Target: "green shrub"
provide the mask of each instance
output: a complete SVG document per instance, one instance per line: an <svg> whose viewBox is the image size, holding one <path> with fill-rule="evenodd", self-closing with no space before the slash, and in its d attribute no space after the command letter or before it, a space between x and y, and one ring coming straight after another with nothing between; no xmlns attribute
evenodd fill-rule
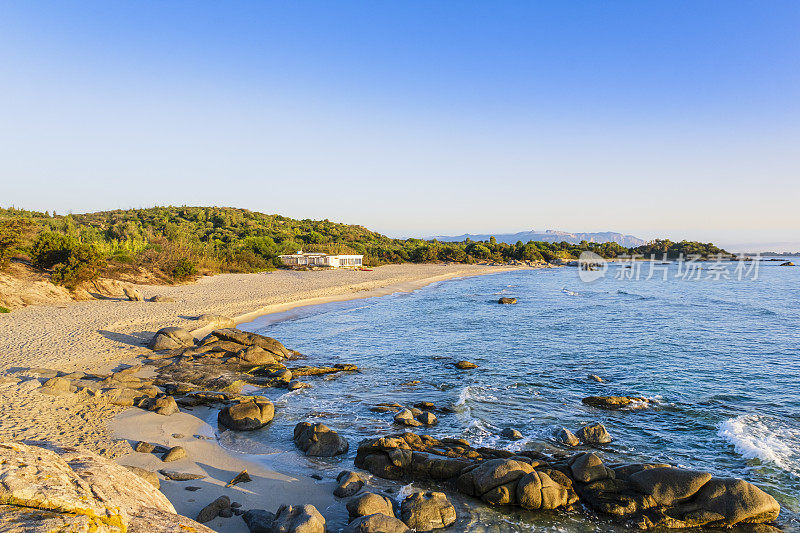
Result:
<svg viewBox="0 0 800 533"><path fill-rule="evenodd" d="M68 288L73 289L82 282L96 278L99 274L102 268L106 266L106 261L100 253L94 246L78 243L78 245L72 248L66 261L54 265L51 277L51 281L57 284L63 285Z"/></svg>
<svg viewBox="0 0 800 533"><path fill-rule="evenodd" d="M79 242L73 237L58 233L51 232L47 232L40 235L31 248L31 260L34 265L40 268L47 269L53 268L57 264L67 262L73 249L79 246Z"/></svg>
<svg viewBox="0 0 800 533"><path fill-rule="evenodd" d="M96 278L106 265L106 261L98 249L92 245L81 243L73 237L57 233L48 232L41 234L33 246L31 252L32 263L36 266L42 268L52 268L51 282L73 289L80 283Z"/></svg>
<svg viewBox="0 0 800 533"><path fill-rule="evenodd" d="M179 279L179 280L188 278L194 275L197 271L196 264L191 260L187 258L182 258L178 260L176 266L172 270L172 275L175 279Z"/></svg>
<svg viewBox="0 0 800 533"><path fill-rule="evenodd" d="M23 242L32 229L33 224L31 220L22 218L13 218L15 219L0 220L0 267L5 266L8 262L12 255Z"/></svg>
<svg viewBox="0 0 800 533"><path fill-rule="evenodd" d="M11 311L11 310L5 307L1 306L0 307L0 313L10 313Z"/></svg>

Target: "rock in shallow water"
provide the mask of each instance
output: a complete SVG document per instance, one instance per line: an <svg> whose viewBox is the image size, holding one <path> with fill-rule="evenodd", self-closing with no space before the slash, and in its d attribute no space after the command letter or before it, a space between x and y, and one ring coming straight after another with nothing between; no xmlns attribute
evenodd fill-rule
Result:
<svg viewBox="0 0 800 533"><path fill-rule="evenodd" d="M647 398L640 397L620 396L590 396L582 399L583 404L603 409L619 409L627 407L638 407L643 408L648 406L649 402Z"/></svg>
<svg viewBox="0 0 800 533"><path fill-rule="evenodd" d="M597 423L595 424L591 424L583 427L578 431L576 435L583 444L589 445L606 444L611 442L612 438L606 429L602 424Z"/></svg>
<svg viewBox="0 0 800 533"><path fill-rule="evenodd" d="M313 456L330 457L346 453L349 448L349 442L340 436L333 430L321 423L312 424L307 422L302 422L295 426L293 439L298 448L304 451L306 455Z"/></svg>
<svg viewBox="0 0 800 533"><path fill-rule="evenodd" d="M577 454L567 459L558 459L524 451L517 457L510 452L485 448L473 449L464 441L404 433L397 435L365 440L359 446L355 461L357 466L387 479L453 482L457 490L493 505L516 505L528 509L556 509L571 506L579 500L600 513L608 514L641 528L664 527L677 528L707 525L725 527L739 523L763 523L775 520L781 510L776 500L753 485L743 480L714 478L710 474L684 470L661 464L634 464L608 468L597 454L591 453ZM380 503L380 496L369 495Z"/></svg>
<svg viewBox="0 0 800 533"><path fill-rule="evenodd" d="M274 416L274 405L267 398L261 398L256 400L249 400L236 404L224 407L218 414L218 423L223 426L236 431L250 431L258 429L266 425L271 422Z"/></svg>
<svg viewBox="0 0 800 533"><path fill-rule="evenodd" d="M361 490L365 483L364 479L357 472L346 470L341 472L340 472L336 479L339 484L336 488L333 493L336 497L343 498L351 496Z"/></svg>
<svg viewBox="0 0 800 533"><path fill-rule="evenodd" d="M505 305L511 304L515 304L517 303L517 299L512 297L500 297L498 301L499 304L507 304Z"/></svg>
<svg viewBox="0 0 800 533"><path fill-rule="evenodd" d="M477 368L477 365L469 361L464 360L456 362L455 365L456 368L462 370L473 369Z"/></svg>
<svg viewBox="0 0 800 533"><path fill-rule="evenodd" d="M565 428L561 428L556 432L554 437L556 441L557 441L564 445L573 447L580 445L580 440L572 432Z"/></svg>
<svg viewBox="0 0 800 533"><path fill-rule="evenodd" d="M500 432L501 437L511 440L519 440L523 438L522 433L515 429L511 428L505 428Z"/></svg>

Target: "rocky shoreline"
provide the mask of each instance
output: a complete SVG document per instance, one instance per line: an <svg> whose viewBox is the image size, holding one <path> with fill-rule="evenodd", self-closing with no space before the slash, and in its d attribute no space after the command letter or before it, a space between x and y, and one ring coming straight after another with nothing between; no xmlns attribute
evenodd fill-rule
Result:
<svg viewBox="0 0 800 533"><path fill-rule="evenodd" d="M332 494L346 501L349 522L344 531L425 531L451 526L458 516L447 495L459 494L500 510L516 507L532 511L560 511L580 506L596 514L598 519L638 529L749 526L765 532L778 517L781 508L775 499L744 480L713 477L710 473L679 468L665 464L617 464L603 459L602 445L612 440L604 426L587 425L574 434L564 427L555 437L566 446L584 445L580 452L549 455L536 452L473 447L466 441L403 431L359 442L353 466L383 479L422 483L432 490L411 493L399 502L369 490L369 481L356 471L341 471ZM325 532L326 520L319 510L303 501L288 501L275 511L243 507L224 494L199 511L196 522L176 514L174 508L157 490L159 478L188 483L205 475L168 466L188 456L183 446L163 447L144 441L135 444L137 454L157 454L164 466L155 471L139 468L124 469L102 457L74 450L34 448L18 443L5 443L1 449L13 459L2 466L12 477L0 485L3 503L0 518L18 525L2 531L49 531L35 524L65 523L79 531L141 531L141 515L160 520L164 531L184 526L210 532L198 523L240 515L251 532ZM174 327L160 329L148 344L152 352L140 363L109 373L87 371L68 373L39 369L42 393L57 395L85 394L121 407L137 407L169 420L183 409L202 407L218 410L217 425L238 432L256 431L271 423L276 411L269 398L246 393L246 389L278 387L290 390L312 386L313 377L359 370L353 364L317 367L294 364L304 356L271 338L235 329L225 317L213 318L221 327L198 342L188 331ZM307 456L332 457L346 454L351 444L325 425L300 422L288 438ZM447 413L426 401L407 407L389 402L375 406L375 411L390 412L397 427L433 427L437 422L436 412ZM135 505L112 494L87 513L77 509L81 495L64 489L64 476L78 476L96 496L107 485L132 487ZM647 407L645 397L585 397L584 404L607 409ZM246 469L229 482L228 486L251 481ZM512 441L522 435L509 427L502 436ZM33 470L16 465L30 465L29 454L39 458ZM457 368L468 371L476 365L462 364ZM62 477L43 473L55 468Z"/></svg>

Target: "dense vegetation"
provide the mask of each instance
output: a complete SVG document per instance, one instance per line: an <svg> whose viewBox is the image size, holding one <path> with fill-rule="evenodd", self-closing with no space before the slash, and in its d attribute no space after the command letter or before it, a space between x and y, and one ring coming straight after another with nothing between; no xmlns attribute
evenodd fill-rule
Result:
<svg viewBox="0 0 800 533"><path fill-rule="evenodd" d="M111 275L138 270L153 273L165 281L189 278L199 272L253 272L278 267L278 255L298 250L363 254L365 265L405 262L549 261L575 259L586 249L603 257L612 258L633 253L648 256L653 252L659 259L664 252L671 256L694 253L704 256L724 252L710 244L683 241L679 243L659 240L641 247L629 249L615 243L583 243L579 244L535 242L508 244L495 241L450 243L417 239L393 239L359 226L331 222L327 220L298 220L240 209L208 207L158 207L61 216L55 214L0 208L0 266L14 255L27 256L33 265L43 269L52 269L52 281L71 287L100 274Z"/></svg>

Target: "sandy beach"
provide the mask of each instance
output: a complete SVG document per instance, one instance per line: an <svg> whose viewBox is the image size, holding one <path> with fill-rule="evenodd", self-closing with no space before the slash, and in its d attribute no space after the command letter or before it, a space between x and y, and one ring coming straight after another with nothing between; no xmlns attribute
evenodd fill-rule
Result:
<svg viewBox="0 0 800 533"><path fill-rule="evenodd" d="M184 472L195 472L207 477L192 483L162 480L162 489L180 513L193 518L202 507L223 493L247 507L274 510L282 503L312 503L335 523L346 524L344 504L332 496L333 481L290 476L220 447L214 437L216 429L204 421L209 418L209 410L185 411L168 417L134 408L117 407L86 391L75 394L42 394L40 383L55 371L110 372L153 353L143 346L162 326L182 326L199 338L215 327L196 320L202 314L224 315L241 324L264 314L281 312L297 307L415 290L426 285L451 278L503 272L517 267L465 265L405 265L383 266L372 271L281 271L259 274L233 274L208 277L191 284L176 286L134 286L147 298L157 295L175 299L166 303L127 301L124 297L101 300L28 307L0 317L0 366L7 374L0 382L0 401L4 407L4 416L0 424L0 438L21 441L44 441L81 446L125 464L154 471L165 466L156 455L133 452L131 445L140 440L167 447L182 445L190 456L169 466ZM218 531L247 531L241 519L216 519L207 525ZM231 488L224 487L242 469L247 469L254 481ZM186 485L201 487L195 492L184 489Z"/></svg>

